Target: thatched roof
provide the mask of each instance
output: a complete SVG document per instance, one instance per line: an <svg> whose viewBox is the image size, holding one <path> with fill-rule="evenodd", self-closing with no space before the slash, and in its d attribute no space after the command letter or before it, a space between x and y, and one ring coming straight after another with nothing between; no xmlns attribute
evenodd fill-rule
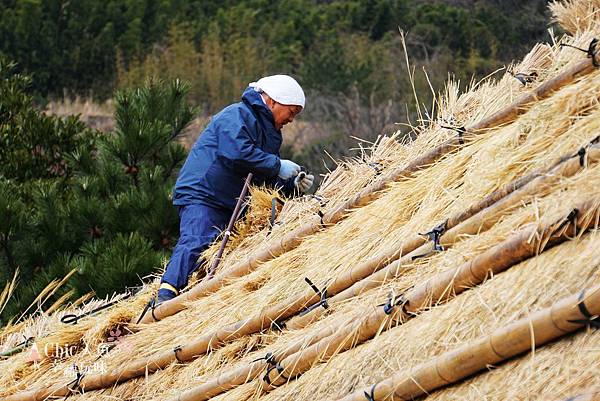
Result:
<svg viewBox="0 0 600 401"><path fill-rule="evenodd" d="M412 143L398 143L394 137L381 138L361 160L343 162L326 179L317 196L287 202L273 229L251 230L228 251L220 266L219 286L187 301L180 312L156 322L132 325L156 286L149 286L140 293L71 327L60 323L63 311L7 328L0 334L0 351L13 347L24 336L35 336L39 360L33 363L31 349L0 361L0 399L40 399L70 382L72 389L85 392L70 394L69 399L130 400L155 400L207 398L205 389L215 390L215 400L294 400L381 399L426 393L428 399L542 399L559 400L600 391L600 335L585 321L582 309L599 314L600 234L597 230L600 202L600 152L594 140L600 133L600 72L585 53L561 43L586 49L600 33L600 1L572 0L549 5L558 21L569 34L555 43L538 45L511 71L535 77L525 85L508 73L474 84L463 94L452 81L438 102L435 120L423 120ZM286 249L249 265L244 276L228 278L228 271L262 250L269 249L310 220L318 225ZM304 278L329 291L328 309L320 307L300 318L296 312L317 301ZM432 244L419 235L448 220L441 238L442 250L431 252ZM132 332L103 356L100 350L118 328ZM287 327L269 329L273 317L286 315ZM88 370L80 383L73 383L74 367ZM264 358L267 351L276 357L270 366ZM93 380L107 388L91 390ZM431 161L414 169L414 160ZM430 160L422 156L443 148ZM368 266L374 273L361 281ZM69 355L59 355L68 342ZM78 309L77 313L94 308L97 304ZM318 211L325 214L322 227Z"/></svg>

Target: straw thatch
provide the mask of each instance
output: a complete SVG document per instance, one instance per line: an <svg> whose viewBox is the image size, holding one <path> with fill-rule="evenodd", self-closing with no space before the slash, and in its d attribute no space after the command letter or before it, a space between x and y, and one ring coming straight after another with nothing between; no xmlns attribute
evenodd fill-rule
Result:
<svg viewBox="0 0 600 401"><path fill-rule="evenodd" d="M570 214L583 204L595 209L600 204L598 148L592 141L600 134L600 73L584 52L557 44L536 46L512 71L538 73L537 81L524 86L507 73L470 86L463 94L452 81L438 102L437 118L413 128L419 134L413 142L399 144L395 138L380 138L364 158L342 162L326 179L316 195L286 202L273 229L251 222L252 229L227 249L215 279L221 277L219 284L195 298L190 296L176 314L150 324L132 325L155 286L99 314L85 318L76 326L63 327L57 319L63 312L23 323L19 328L24 334L42 320L45 326L35 333L40 344L59 344L34 363L29 350L0 361L0 400L43 399L54 392L72 399L141 400L194 399L237 400L337 400L355 393L366 400L363 391L395 375L418 385L412 372L443 359L450 363L441 373L445 386L423 388L427 398L480 400L593 398L600 385L600 334L586 327L543 345L536 330L520 338L520 355L508 361L482 359L484 370L462 371L453 355L522 319L531 319L563 298L600 284L600 234L592 214ZM556 19L570 34L561 41L584 49L600 31L600 1L578 0L551 4ZM493 266L497 250L498 259L515 257L515 247L502 247L517 237L528 254L488 274L475 274L478 280L460 281L472 266ZM332 293L352 292L330 300L328 309L316 308L307 319L296 312L320 299L311 293L303 278L307 277L321 289L332 287ZM362 323L373 316L384 317L382 306L389 294L404 295L413 302L395 308L415 315L369 321L368 336ZM431 244L418 236L450 218L449 230L441 237L445 250L430 253ZM127 327L131 333L104 355L99 352L113 330ZM225 274L261 251L267 256L237 276ZM2 347L9 347L22 340L12 333L0 336ZM267 250L287 236L293 245L272 253ZM561 235L563 242L550 247L542 232ZM455 130L441 127L449 125L467 128L462 145ZM300 238L293 237L307 222L315 225ZM70 355L59 354L65 343L76 344ZM483 130L476 128L493 116L503 115ZM270 216L270 205L265 205L257 220ZM77 382L73 365L87 372ZM357 268L380 256L368 271ZM290 318L288 328L282 328L278 316ZM267 351L276 357L270 365L264 358ZM263 381L269 367L272 387ZM585 221L587 231L571 229ZM385 399L375 386L374 399ZM324 212L324 228L317 211ZM275 319L281 329L270 328Z"/></svg>

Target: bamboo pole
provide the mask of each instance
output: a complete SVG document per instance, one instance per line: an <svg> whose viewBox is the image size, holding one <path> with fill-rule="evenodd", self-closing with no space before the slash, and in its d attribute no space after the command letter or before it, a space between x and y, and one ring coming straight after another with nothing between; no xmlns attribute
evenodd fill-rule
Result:
<svg viewBox="0 0 600 401"><path fill-rule="evenodd" d="M339 401L364 401L368 393L373 401L409 400L442 387L449 385L515 356L541 346L549 342L581 328L588 317L582 313L582 306L594 316L600 314L600 284L589 289L562 299L548 308L541 310L502 328L496 330L490 334L437 357L414 368L408 375L399 372L367 389L356 391ZM579 401L597 399L597 394L574 398Z"/></svg>
<svg viewBox="0 0 600 401"><path fill-rule="evenodd" d="M585 59L575 63L572 67L543 83L535 89L521 96L509 106L474 124L466 127L462 136L456 136L442 143L427 153L417 158L403 168L395 169L354 196L336 209L326 214L323 220L330 224L335 223L343 218L347 210L364 206L377 198L379 192L383 190L389 182L394 182L430 165L442 156L450 152L463 143L487 129L494 128L512 121L528 110L530 105L537 101L547 98L554 92L572 82L577 78L588 74L595 70L592 60Z"/></svg>
<svg viewBox="0 0 600 401"><path fill-rule="evenodd" d="M567 220L550 224L542 224L539 229L532 227L523 230L458 267L440 274L412 290L406 297L407 303L401 308L396 308L389 316L381 309L352 325L339 328L334 326L315 335L314 344L302 351L293 353L282 360L280 364L282 368L275 376L271 370L268 375L271 384L278 385L308 369L317 358L326 359L336 351L342 351L371 338L386 321L386 328L405 320L434 303L443 301L482 281L491 273L499 273L514 264L536 254L544 248L561 242L598 223L598 203L588 200L578 206L579 213L576 220ZM135 360L127 366L117 368L103 374L86 376L82 378L77 387L83 391L90 391L108 387L165 368L175 361L184 362L192 360L206 353L210 348L244 335L248 331L257 332L264 323L261 319L250 318L225 327L203 336L193 343L167 351L163 351L152 357ZM72 392L67 384L59 384L49 387L15 394L4 398L5 401L20 401L43 400L50 397L67 396ZM265 389L273 388L268 385Z"/></svg>
<svg viewBox="0 0 600 401"><path fill-rule="evenodd" d="M261 360L225 373L201 385L187 391L171 401L196 401L207 400L215 396L247 382L255 378L262 372L261 367L265 366L266 362ZM301 348L308 346L334 333L337 328L335 324L319 332L314 334L309 338L298 342L280 352L267 353L267 355L272 355L274 361L280 361L288 356L300 351ZM562 172L568 177L580 169L579 160L570 158L563 158L561 162L559 163L545 175L538 175L537 173L533 176L548 179L559 176ZM600 159L600 150L594 148L589 154L589 159L588 163ZM562 166L560 173L557 169ZM289 323L286 327L290 328Z"/></svg>
<svg viewBox="0 0 600 401"><path fill-rule="evenodd" d="M600 202L595 199L589 199L576 206L577 213L568 217L576 217L550 223L544 222L538 227L528 227L518 232L507 239L454 269L443 272L416 287L400 298L401 307L393 308L389 314L381 308L350 325L343 326L333 334L303 350L292 355L280 362L280 369L269 371L267 380L262 386L266 392L305 372L317 361L327 360L336 353L345 351L372 338L381 330L386 330L395 325L400 324L413 317L422 310L438 303L444 302L469 288L481 283L490 275L497 274L522 261L536 255L549 247L560 243L592 227L597 227L600 216Z"/></svg>
<svg viewBox="0 0 600 401"><path fill-rule="evenodd" d="M579 171L586 165L590 166L600 161L600 150L598 144L593 144L587 149L585 157L587 161L582 165L578 155L563 158L550 169L545 172L536 172L515 181L495 192L467 210L449 218L447 226L452 228L445 233L440 240L442 246L446 248L453 244L460 235L471 235L488 230L500 218L504 211L520 203L527 197L540 192L543 187L548 187L564 177L571 177ZM331 292L336 295L328 299L329 305L351 298L380 285L386 281L398 276L404 271L404 264L411 261L414 254L418 255L427 251L421 247L398 260L394 261L383 268L375 270L369 275L363 275L361 281L357 280L341 292ZM316 320L326 312L323 308L315 308L307 314L295 317L286 322L286 327L290 329L299 329ZM351 270L350 277L361 277L357 275L353 275Z"/></svg>
<svg viewBox="0 0 600 401"><path fill-rule="evenodd" d="M397 181L431 165L442 156L451 152L465 143L470 141L486 130L508 123L527 111L530 105L535 102L548 97L554 92L572 82L579 77L586 75L595 70L592 60L583 59L555 77L546 81L530 92L521 96L509 106L472 125L465 127L463 133L447 140L403 167L397 168L384 175L338 207L326 213L322 219L318 216L313 216L311 220L297 229L288 233L278 242L252 255L245 261L240 262L208 281L201 282L188 291L156 307L153 313L144 315L140 323L149 323L175 314L186 308L187 303L214 292L226 284L229 279L243 276L255 270L260 264L273 259L297 247L304 238L317 232L324 226L335 224L344 218L349 210L364 206L378 198L389 183Z"/></svg>
<svg viewBox="0 0 600 401"><path fill-rule="evenodd" d="M256 360L247 365L240 366L239 368L226 372L200 385L186 391L168 401L205 401L250 381L257 377L262 373L271 360L274 363L287 357L299 351L306 346L307 340L301 338L300 340L282 350L271 352L266 352L266 356L260 360ZM324 335L331 334L333 331L314 336L322 339ZM309 343L316 341L314 337L308 340Z"/></svg>
<svg viewBox="0 0 600 401"><path fill-rule="evenodd" d="M570 177L583 168L577 155L572 155L561 159L550 168L534 172L502 187L465 211L448 218L447 226L459 225L456 230L449 231L443 238L442 244L447 248L460 235L477 233L492 226L506 209L521 202L525 196L536 192L542 186L548 186L563 177ZM236 387L258 376L267 361L261 360L226 373L179 395L178 400L195 401L205 400ZM348 288L348 283L367 276L377 270L378 266L393 258L395 251L366 261L342 276L327 287L327 293L336 294L340 289ZM287 301L274 308L270 318L271 321L278 321L293 313L299 312L298 306L309 304L320 299L311 291L299 298ZM383 269L389 271L382 275L390 279L392 270L394 276L400 272L399 266L414 256L429 251L429 243L415 249L417 244L426 241L420 236L414 236L403 249L411 251L396 264ZM294 345L281 352L265 352L273 355L274 360L278 361L333 333L333 330L326 330ZM356 289L352 286L350 291L343 291L328 300L330 304L350 297L373 286L382 280L369 279L356 282L365 284ZM321 307L303 316L297 316L285 323L286 328L293 330L303 327L324 312ZM600 149L593 143L587 152L587 166L592 165L600 160ZM486 211L485 215L479 217L475 223L466 224L466 228L460 226L461 219L468 219L482 211Z"/></svg>

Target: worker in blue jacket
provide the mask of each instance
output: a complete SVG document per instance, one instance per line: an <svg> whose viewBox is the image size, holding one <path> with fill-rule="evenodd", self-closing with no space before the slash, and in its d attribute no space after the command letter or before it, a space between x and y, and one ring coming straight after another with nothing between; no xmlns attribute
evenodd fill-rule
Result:
<svg viewBox="0 0 600 401"><path fill-rule="evenodd" d="M298 82L288 75L275 75L262 78L256 82L251 83L242 96L241 102L230 105L214 116L193 147L180 171L173 193L173 203L178 208L180 219L180 237L162 279L158 294L158 304L174 297L187 285L189 275L199 268L199 256L227 225L248 174L253 173L253 184L264 184L280 188L288 195L307 192L313 184L314 176L309 174L299 176L300 166L292 161L279 158L279 152L282 142L281 128L286 124L292 122L305 106L305 95Z"/></svg>

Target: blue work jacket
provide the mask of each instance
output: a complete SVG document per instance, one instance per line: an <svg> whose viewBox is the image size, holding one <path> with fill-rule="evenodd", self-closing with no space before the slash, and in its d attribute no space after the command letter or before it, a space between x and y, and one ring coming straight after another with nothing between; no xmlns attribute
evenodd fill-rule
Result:
<svg viewBox="0 0 600 401"><path fill-rule="evenodd" d="M279 151L282 143L281 131L275 128L272 112L263 101L260 94L252 88L247 88L243 94L241 102L230 105L213 117L209 124L195 143L180 172L173 193L173 204L179 206L193 204L200 204L221 209L233 210L243 187L246 176L250 172L254 174L253 183L259 185L280 186L287 195L292 195L294 190L293 178L285 181L278 178L280 163Z"/></svg>

